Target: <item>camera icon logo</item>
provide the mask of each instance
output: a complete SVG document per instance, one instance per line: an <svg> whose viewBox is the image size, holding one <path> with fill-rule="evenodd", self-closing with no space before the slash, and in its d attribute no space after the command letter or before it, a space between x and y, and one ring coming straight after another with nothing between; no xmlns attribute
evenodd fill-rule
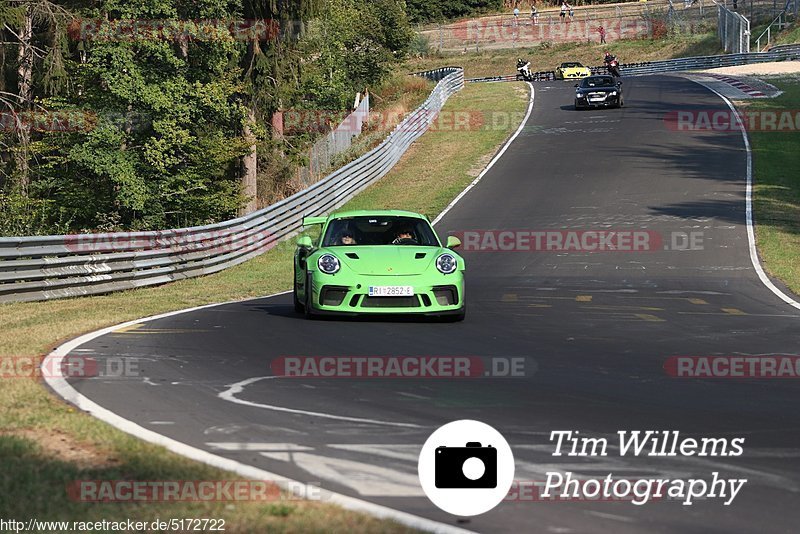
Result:
<svg viewBox="0 0 800 534"><path fill-rule="evenodd" d="M439 446L435 452L435 484L437 488L497 488L497 450L490 446L482 447L480 442L468 442L465 447L451 447Z"/></svg>
<svg viewBox="0 0 800 534"><path fill-rule="evenodd" d="M424 445L419 456L418 471L422 488L432 503L446 512L459 516L472 516L484 513L494 508L507 496L514 479L514 458L509 445L502 435L492 427L479 421L468 420L450 422L433 432Z"/></svg>

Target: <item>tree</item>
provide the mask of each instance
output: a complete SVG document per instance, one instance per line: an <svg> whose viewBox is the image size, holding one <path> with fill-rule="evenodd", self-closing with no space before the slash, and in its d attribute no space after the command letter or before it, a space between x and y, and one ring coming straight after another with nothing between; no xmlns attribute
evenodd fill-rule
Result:
<svg viewBox="0 0 800 534"><path fill-rule="evenodd" d="M32 132L29 120L25 120L25 116L34 109L34 100L36 96L45 96L57 92L63 79L63 60L61 46L71 14L61 6L47 0L13 0L0 9L0 20L4 34L3 59L7 56L6 43L10 42L16 49L16 80L14 93L3 91L0 95L7 111L22 119L17 120L14 130L17 144L13 151L15 164L13 180L13 189L22 196L28 196L30 181L30 167ZM37 95L34 86L34 73L37 63L42 65L42 88Z"/></svg>

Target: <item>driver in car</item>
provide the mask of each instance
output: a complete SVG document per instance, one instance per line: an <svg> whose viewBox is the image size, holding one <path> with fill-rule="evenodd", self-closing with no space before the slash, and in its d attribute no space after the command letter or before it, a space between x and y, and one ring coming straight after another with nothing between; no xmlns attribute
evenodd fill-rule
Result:
<svg viewBox="0 0 800 534"><path fill-rule="evenodd" d="M396 234L395 238L392 242L393 245L406 244L415 244L416 240L411 229L407 227L399 229Z"/></svg>
<svg viewBox="0 0 800 534"><path fill-rule="evenodd" d="M352 233L353 232L345 231L340 236L338 241L340 245L356 245L357 243Z"/></svg>

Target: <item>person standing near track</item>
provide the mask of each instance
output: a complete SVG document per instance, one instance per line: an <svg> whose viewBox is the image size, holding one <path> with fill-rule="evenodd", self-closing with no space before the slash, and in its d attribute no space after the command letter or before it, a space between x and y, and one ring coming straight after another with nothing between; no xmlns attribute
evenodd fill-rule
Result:
<svg viewBox="0 0 800 534"><path fill-rule="evenodd" d="M568 10L568 6L567 5L566 0L562 0L561 6L560 9L560 15L561 21L563 24L566 20L566 15Z"/></svg>
<svg viewBox="0 0 800 534"><path fill-rule="evenodd" d="M601 25L597 27L597 31L599 35L600 39L600 44L605 44L606 42L606 30L603 25Z"/></svg>

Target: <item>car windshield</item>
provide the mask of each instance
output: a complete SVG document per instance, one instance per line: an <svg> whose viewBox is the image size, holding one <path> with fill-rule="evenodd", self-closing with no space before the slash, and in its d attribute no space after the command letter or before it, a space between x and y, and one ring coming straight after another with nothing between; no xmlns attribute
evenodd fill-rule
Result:
<svg viewBox="0 0 800 534"><path fill-rule="evenodd" d="M574 68L583 67L582 63L576 62L564 62L566 63L562 63L561 68Z"/></svg>
<svg viewBox="0 0 800 534"><path fill-rule="evenodd" d="M585 78L582 82L582 88L605 87L614 87L614 82L612 77L605 76L601 77L593 77Z"/></svg>
<svg viewBox="0 0 800 534"><path fill-rule="evenodd" d="M329 223L322 243L323 247L359 245L377 246L400 245L440 246L435 234L427 220L413 217L393 216L356 216L335 219Z"/></svg>

